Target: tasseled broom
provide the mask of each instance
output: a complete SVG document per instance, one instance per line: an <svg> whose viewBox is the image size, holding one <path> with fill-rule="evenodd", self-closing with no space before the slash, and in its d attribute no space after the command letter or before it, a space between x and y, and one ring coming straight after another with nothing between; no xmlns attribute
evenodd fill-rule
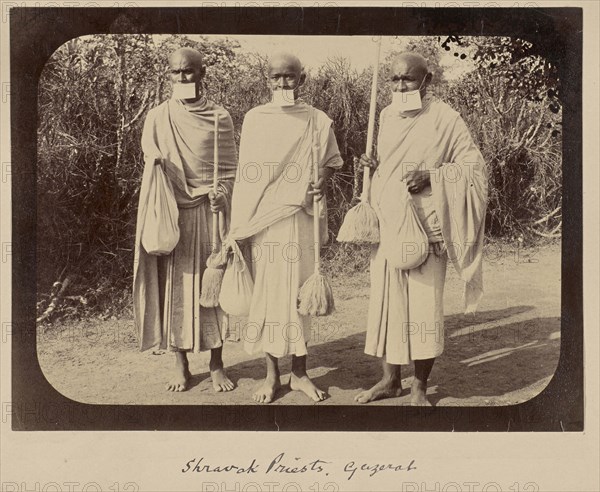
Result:
<svg viewBox="0 0 600 492"><path fill-rule="evenodd" d="M200 305L207 308L219 306L218 300L227 259L221 252L221 245L219 239L219 212L213 212L212 249L211 254L207 260L206 264L206 268L203 274L201 285ZM219 151L218 145L219 141L219 119L220 115L216 112L214 126L214 159L213 182L213 192L217 193L218 179Z"/></svg>
<svg viewBox="0 0 600 492"><path fill-rule="evenodd" d="M370 243L375 244L379 243L379 225L377 216L374 210L370 204L370 168L364 166L362 193L360 199L360 203L348 210L337 236L337 242L366 243ZM367 156L371 157L372 151L375 117L377 90L377 85L381 44L381 37L376 48L376 60L374 68L371 91L366 150Z"/></svg>
<svg viewBox="0 0 600 492"><path fill-rule="evenodd" d="M334 300L332 290L328 280L321 272L320 263L320 203L314 196L313 201L313 224L315 243L315 265L314 272L305 282L300 289L298 299L298 312L303 315L324 316L331 314L334 310ZM319 178L319 172L318 155L316 149L316 139L313 138L312 155L314 179L315 184Z"/></svg>

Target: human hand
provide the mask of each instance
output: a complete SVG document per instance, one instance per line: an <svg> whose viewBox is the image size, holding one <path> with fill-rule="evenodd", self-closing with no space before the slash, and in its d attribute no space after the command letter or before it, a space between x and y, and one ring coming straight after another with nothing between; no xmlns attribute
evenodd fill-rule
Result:
<svg viewBox="0 0 600 492"><path fill-rule="evenodd" d="M322 199L324 195L325 185L325 181L326 181L324 177L320 177L316 183L311 183L312 190L308 190L308 194L313 196L313 197L317 202L321 200Z"/></svg>
<svg viewBox="0 0 600 492"><path fill-rule="evenodd" d="M360 158L355 158L355 163L360 165L364 167L368 167L372 170L376 170L379 164L378 160L374 157L373 156L369 156L366 154L362 154Z"/></svg>
<svg viewBox="0 0 600 492"><path fill-rule="evenodd" d="M306 193L313 196L317 202L321 200L325 195L326 185L327 181L331 178L334 172L334 169L330 167L326 167L319 169L319 179L315 182L310 183L312 189Z"/></svg>
<svg viewBox="0 0 600 492"><path fill-rule="evenodd" d="M222 243L221 250L221 254L226 258L233 254L233 246L232 241L227 240Z"/></svg>
<svg viewBox="0 0 600 492"><path fill-rule="evenodd" d="M409 171L404 175L402 179L405 180L408 188L408 190L411 194L420 193L426 186L430 185L430 175L429 171L425 170L420 170L414 169Z"/></svg>
<svg viewBox="0 0 600 492"><path fill-rule="evenodd" d="M211 212L216 213L223 211L225 211L226 205L226 199L223 193L218 190L215 194L214 190L210 190L208 194L210 204Z"/></svg>

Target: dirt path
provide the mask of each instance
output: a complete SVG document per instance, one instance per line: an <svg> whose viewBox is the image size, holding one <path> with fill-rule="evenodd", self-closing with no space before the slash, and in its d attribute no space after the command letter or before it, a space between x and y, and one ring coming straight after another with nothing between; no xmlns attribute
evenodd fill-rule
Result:
<svg viewBox="0 0 600 492"><path fill-rule="evenodd" d="M520 253L489 245L486 251L484 276L486 292L477 314L470 316L461 315L462 284L449 266L445 294L446 332L446 351L435 363L427 393L435 405L507 405L528 400L543 390L552 376L558 361L560 345L560 250L556 245ZM213 392L208 373L208 354L191 354L190 367L193 377L190 390L183 393L165 392L164 385L174 358L168 353L139 352L132 318L109 321L94 320L49 327L38 335L38 358L45 376L58 391L71 399L87 403L114 404L253 404L251 394L265 372L263 359L245 355L242 342L227 341L224 352L228 375L236 384L236 389L226 395ZM350 278L333 278L337 311L332 316L313 320L313 341L309 347L309 374L320 387L328 391L330 398L318 405L351 405L356 392L371 386L380 375L380 360L363 354L368 298L368 275L364 271ZM303 395L284 389L273 405L306 405L314 404ZM377 405L408 405L409 394L405 391L399 398L371 403ZM283 384L289 379L290 359L281 361ZM405 387L409 387L413 369L404 369ZM233 329L239 329L243 320L233 320Z"/></svg>

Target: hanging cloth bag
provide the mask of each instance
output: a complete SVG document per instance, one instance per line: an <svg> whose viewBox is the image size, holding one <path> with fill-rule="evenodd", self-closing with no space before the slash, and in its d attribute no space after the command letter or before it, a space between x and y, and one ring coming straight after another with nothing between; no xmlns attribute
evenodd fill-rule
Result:
<svg viewBox="0 0 600 492"><path fill-rule="evenodd" d="M232 253L229 257L225 272L223 276L219 298L219 303L222 309L227 313L234 316L248 316L253 293L254 285L250 270L236 241L230 239Z"/></svg>
<svg viewBox="0 0 600 492"><path fill-rule="evenodd" d="M381 230L381 246L391 268L403 270L409 270L418 267L426 260L429 253L429 244L427 235L417 215L412 197L404 180L398 188L399 192L400 210L405 210L404 214L399 214L399 221L395 224L387 224Z"/></svg>
<svg viewBox="0 0 600 492"><path fill-rule="evenodd" d="M154 166L149 191L145 218L141 236L142 245L148 254L155 255L166 255L171 253L179 241L180 233L178 222L179 213L172 185L162 166L162 161L157 159Z"/></svg>

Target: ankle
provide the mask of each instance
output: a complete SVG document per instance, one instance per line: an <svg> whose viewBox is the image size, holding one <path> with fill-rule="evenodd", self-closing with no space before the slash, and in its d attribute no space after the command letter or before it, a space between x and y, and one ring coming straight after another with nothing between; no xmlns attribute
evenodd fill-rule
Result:
<svg viewBox="0 0 600 492"><path fill-rule="evenodd" d="M186 368L189 366L189 362L187 358L188 357L177 355L175 360L176 364L177 365Z"/></svg>
<svg viewBox="0 0 600 492"><path fill-rule="evenodd" d="M307 373L305 368L296 368L292 367L291 371L291 375L296 378L300 379L304 377L308 377Z"/></svg>
<svg viewBox="0 0 600 492"><path fill-rule="evenodd" d="M267 374L265 378L265 381L269 383L273 383L278 382L280 378L278 374Z"/></svg>
<svg viewBox="0 0 600 492"><path fill-rule="evenodd" d="M401 376L398 374L390 373L392 374L385 374L383 375L381 380L384 384L389 385L393 385L397 384L401 382Z"/></svg>
<svg viewBox="0 0 600 492"><path fill-rule="evenodd" d="M280 375L279 366L274 366L276 367L271 367L267 368L267 373L265 379L268 381L279 381Z"/></svg>
<svg viewBox="0 0 600 492"><path fill-rule="evenodd" d="M420 389L426 389L427 387L427 380L425 380L417 379L416 377L413 379L412 386L417 388Z"/></svg>

